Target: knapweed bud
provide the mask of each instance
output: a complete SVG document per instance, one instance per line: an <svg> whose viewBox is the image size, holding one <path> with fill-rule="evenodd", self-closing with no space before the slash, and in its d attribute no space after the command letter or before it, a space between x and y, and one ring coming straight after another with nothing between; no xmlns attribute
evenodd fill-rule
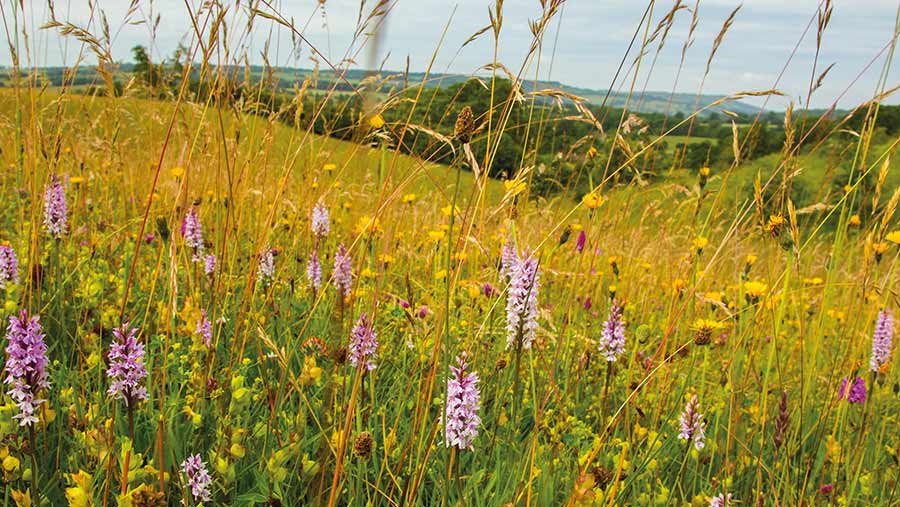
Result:
<svg viewBox="0 0 900 507"><path fill-rule="evenodd" d="M462 144L468 144L475 129L474 116L471 107L466 106L460 111L455 124L455 136Z"/></svg>

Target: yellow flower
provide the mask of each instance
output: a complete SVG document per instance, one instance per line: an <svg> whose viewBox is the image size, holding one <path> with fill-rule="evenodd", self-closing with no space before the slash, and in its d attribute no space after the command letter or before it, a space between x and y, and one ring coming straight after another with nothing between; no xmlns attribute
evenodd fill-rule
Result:
<svg viewBox="0 0 900 507"><path fill-rule="evenodd" d="M896 230L898 231L893 231L889 233L885 236L885 240L889 242L893 243L896 245L900 245L900 230Z"/></svg>
<svg viewBox="0 0 900 507"><path fill-rule="evenodd" d="M768 290L768 286L764 283L759 281L750 281L745 283L744 288L746 297L747 297L753 300L757 300L761 297L765 295Z"/></svg>
<svg viewBox="0 0 900 507"><path fill-rule="evenodd" d="M504 185L505 189L508 194L516 195L524 191L526 187L526 183L517 178L510 180L505 180Z"/></svg>
<svg viewBox="0 0 900 507"><path fill-rule="evenodd" d="M360 235L370 233L377 234L380 230L380 222L378 218L365 215L359 218L356 225L355 232Z"/></svg>
<svg viewBox="0 0 900 507"><path fill-rule="evenodd" d="M758 259L757 255L752 254L748 254L745 261L748 266L751 266L755 264Z"/></svg>
<svg viewBox="0 0 900 507"><path fill-rule="evenodd" d="M861 224L861 220L859 216L860 215L854 214L849 219L849 225L853 227L857 227Z"/></svg>
<svg viewBox="0 0 900 507"><path fill-rule="evenodd" d="M176 166L176 167L171 168L170 173L171 171L171 175L175 178L179 178L183 176L185 172L184 168L180 166Z"/></svg>
<svg viewBox="0 0 900 507"><path fill-rule="evenodd" d="M18 490L14 490L10 493L17 507L32 507L32 502L30 494L30 490L26 490L24 493Z"/></svg>
<svg viewBox="0 0 900 507"><path fill-rule="evenodd" d="M703 250L708 244L708 238L700 236L693 240L692 244L693 248L699 252Z"/></svg>
<svg viewBox="0 0 900 507"><path fill-rule="evenodd" d="M307 385L318 384L323 372L322 368L317 366L316 358L312 356L306 356L304 359L304 364L300 376L300 383L303 385Z"/></svg>
<svg viewBox="0 0 900 507"><path fill-rule="evenodd" d="M880 257L882 255L888 250L889 246L886 242L880 242L873 245L873 250L876 255Z"/></svg>
<svg viewBox="0 0 900 507"><path fill-rule="evenodd" d="M8 455L3 458L2 463L2 467L5 473L13 473L19 470L20 464L20 460L14 456Z"/></svg>
<svg viewBox="0 0 900 507"><path fill-rule="evenodd" d="M596 209L602 205L604 199L598 192L594 191L585 195L582 199L582 203L588 208L592 210Z"/></svg>
<svg viewBox="0 0 900 507"><path fill-rule="evenodd" d="M402 202L406 204L409 204L415 201L417 196L413 193L406 193L402 198Z"/></svg>
<svg viewBox="0 0 900 507"><path fill-rule="evenodd" d="M369 125L375 129L379 129L384 126L385 122L383 118L379 113L369 118Z"/></svg>
<svg viewBox="0 0 900 507"><path fill-rule="evenodd" d="M450 216L451 212L451 205L447 205L441 209L441 213L445 216ZM459 216L459 215L461 211L459 207L455 206L453 211L454 215Z"/></svg>
<svg viewBox="0 0 900 507"><path fill-rule="evenodd" d="M714 319L709 319L697 318L693 324L693 328L698 331L703 330L707 330L711 331L723 329L726 327L724 323Z"/></svg>
<svg viewBox="0 0 900 507"><path fill-rule="evenodd" d="M69 183L76 184L83 183L85 180L85 178L80 176L74 176L69 179Z"/></svg>
<svg viewBox="0 0 900 507"><path fill-rule="evenodd" d="M765 227L766 231L773 235L777 235L781 228L786 222L784 216L780 214L772 214L769 218Z"/></svg>
<svg viewBox="0 0 900 507"><path fill-rule="evenodd" d="M390 264L394 262L395 258L392 256L388 254L383 254L379 256L379 260L384 264Z"/></svg>
<svg viewBox="0 0 900 507"><path fill-rule="evenodd" d="M441 280L447 277L447 270L442 269L442 270L437 271L435 274L435 279L437 280Z"/></svg>
<svg viewBox="0 0 900 507"><path fill-rule="evenodd" d="M586 159L591 159L595 157L598 153L598 151L596 147L592 146L587 150L586 155Z"/></svg>
<svg viewBox="0 0 900 507"><path fill-rule="evenodd" d="M699 169L699 175L702 177L708 177L710 173L710 169L708 166L704 166Z"/></svg>
<svg viewBox="0 0 900 507"><path fill-rule="evenodd" d="M325 163L323 167L324 170L330 172L334 171L337 167L336 164L332 163Z"/></svg>
<svg viewBox="0 0 900 507"><path fill-rule="evenodd" d="M672 282L672 289L674 293L679 294L687 287L687 283L684 279L678 278Z"/></svg>
<svg viewBox="0 0 900 507"><path fill-rule="evenodd" d="M433 230L428 232L428 236L430 240L436 243L442 241L445 236L445 232L442 230Z"/></svg>
<svg viewBox="0 0 900 507"><path fill-rule="evenodd" d="M92 496L90 491L91 481L91 476L82 470L74 474L67 474L68 479L72 482L73 486L65 489L65 494L69 507L90 507L92 504Z"/></svg>

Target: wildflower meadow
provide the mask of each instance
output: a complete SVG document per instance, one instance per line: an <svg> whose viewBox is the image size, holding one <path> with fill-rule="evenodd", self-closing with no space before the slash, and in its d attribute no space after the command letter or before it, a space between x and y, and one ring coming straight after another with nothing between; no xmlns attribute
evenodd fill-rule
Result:
<svg viewBox="0 0 900 507"><path fill-rule="evenodd" d="M10 66L0 69L0 307L4 361L0 407L0 495L4 506L131 506L900 506L900 373L895 342L900 260L900 173L895 164L900 119L891 67L899 29L883 34L886 45L855 64L879 71L861 104L815 110L808 100L829 77L826 61L806 70L786 66L795 55L785 49L786 73L804 73L809 97L797 99L772 86L709 98L702 92L653 100L645 85L664 46L678 48L671 70L697 59L703 83L742 17L740 6L723 18L702 16L704 1L645 2L622 42L617 76L604 78L611 92L590 98L552 84L548 68L571 0L491 1L477 7L479 22L456 47L436 38L434 54L452 53L485 42L484 66L454 80L432 67L393 72L379 68L379 37L402 2L305 2L303 19L288 14L287 2L258 0L150 3L0 1ZM828 31L832 16L855 16L846 4L813 1L794 36L814 48L851 43ZM353 25L347 54L306 39L309 24ZM306 74L279 66L276 33L315 67ZM170 22L185 32L173 55L160 55L155 34ZM508 31L527 35L516 62L497 59ZM134 26L147 38L125 61L115 55ZM529 23L512 26L503 16L528 3ZM68 58L62 67L41 64L48 51Z"/></svg>

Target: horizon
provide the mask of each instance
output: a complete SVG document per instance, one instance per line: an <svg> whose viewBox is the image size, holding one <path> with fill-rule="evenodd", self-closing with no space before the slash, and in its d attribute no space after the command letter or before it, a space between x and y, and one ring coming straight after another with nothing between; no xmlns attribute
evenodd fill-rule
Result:
<svg viewBox="0 0 900 507"><path fill-rule="evenodd" d="M777 88L788 96L743 101L770 111L783 111L791 101L795 108L805 108L809 84L833 63L821 86L809 98L810 109L849 109L872 98L885 58L890 57L885 45L896 35L897 5L889 0L863 0L852 13L844 3L836 5L816 62L815 55L815 17L820 1L803 0L786 7L779 2L763 0L742 6L716 54L705 82L700 86L710 48L725 19L739 3L731 0L700 2L697 28L680 74L678 64L691 19L689 8L678 11L668 38L649 74L642 68L633 82L636 91L725 96L741 91ZM444 27L438 20L450 18L444 43L439 47L431 73L465 76L478 74L486 64L480 56L493 51L491 30L463 47L463 43L487 22L488 1L466 0L447 5L437 0L424 0L417 5L433 4L433 9L425 8L423 20L401 1L388 2L386 22L377 35L376 55L372 55L374 37L352 38L359 8L355 0L338 0L302 6L260 3L259 8L293 20L306 39L335 66L341 66L344 54L353 56L355 70L404 69L409 57L409 72L425 72ZM552 24L543 53L521 68L523 81L555 81L568 86L602 91L627 92L635 73L628 71L637 49L626 51L647 4L616 0L600 6L569 0L561 8L559 23ZM112 57L119 62L131 62L131 48L136 45L148 46L155 62L170 56L179 43L188 43L189 20L182 0L163 0L159 2L141 2L128 20L125 6L102 0L96 5L107 14L112 34ZM274 67L311 69L313 52L305 43L293 44L288 29L257 14L250 40L235 41L253 66L265 64L259 53L267 44L269 63ZM508 2L500 37L498 60L517 73L530 37L527 20L537 16L538 2ZM22 62L22 67L74 66L80 51L85 57L81 64L96 65L96 58L78 42L49 30L31 27L29 34L36 61ZM85 19L76 1L55 8L56 19L95 29L98 21ZM674 2L653 4L650 27L654 28ZM238 0L239 8L228 14L230 24L247 20L247 4ZM32 19L50 20L48 7L31 5ZM147 23L134 23L160 15L160 22L153 38ZM0 51L0 65L12 66L10 51ZM796 45L796 51L780 82L776 78ZM900 72L894 66L885 82L900 82ZM655 41L645 49L649 61L657 52ZM625 64L617 82L611 80L622 60ZM883 102L900 105L900 97L892 94ZM603 33L588 24L602 18ZM761 58L746 59L748 50ZM470 12L475 5L486 9ZM405 55L396 48L409 48ZM761 41L761 31L770 37ZM434 34L423 28L432 25ZM321 70L329 66L320 60Z"/></svg>

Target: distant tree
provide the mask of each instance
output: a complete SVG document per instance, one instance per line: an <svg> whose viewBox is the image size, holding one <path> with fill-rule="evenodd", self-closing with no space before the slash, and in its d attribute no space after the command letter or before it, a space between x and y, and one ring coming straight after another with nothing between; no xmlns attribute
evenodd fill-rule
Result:
<svg viewBox="0 0 900 507"><path fill-rule="evenodd" d="M160 84L161 78L161 69L151 61L149 54L144 46L140 45L136 45L132 49L133 58L135 62L133 69L134 74L145 82L149 87L154 87Z"/></svg>

